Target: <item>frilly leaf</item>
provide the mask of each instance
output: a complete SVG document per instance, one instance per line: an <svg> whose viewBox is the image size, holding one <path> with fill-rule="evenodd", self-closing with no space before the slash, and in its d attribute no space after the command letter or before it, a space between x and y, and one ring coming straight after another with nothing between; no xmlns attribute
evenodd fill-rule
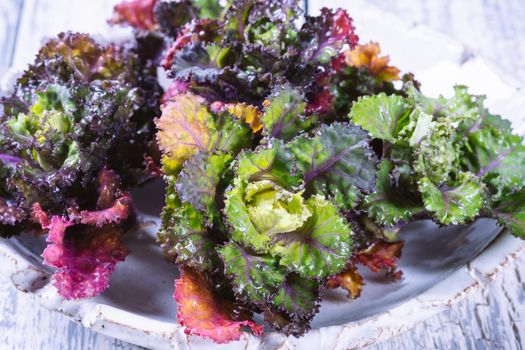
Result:
<svg viewBox="0 0 525 350"><path fill-rule="evenodd" d="M244 199L244 187L245 185L240 178L236 178L234 182L233 188L226 192L225 213L227 220L232 227L232 239L237 242L241 242L259 252L266 251L269 238L263 234L259 233L251 221Z"/></svg>
<svg viewBox="0 0 525 350"><path fill-rule="evenodd" d="M302 227L292 232L275 234L272 238L273 242L271 249L272 253L281 257L280 264L306 278L314 278L321 279L336 274L342 270L351 255L351 239L352 231L343 217L339 215L337 207L326 200L323 196L315 195L308 199L306 204L312 214Z"/></svg>
<svg viewBox="0 0 525 350"><path fill-rule="evenodd" d="M384 160L380 163L377 175L376 191L366 196L362 202L361 206L374 221L383 226L390 226L395 225L402 221L406 222L416 214L424 210L421 202L409 196L408 188L401 188L401 186L409 186L410 183L395 184L396 180L393 173L394 165L390 160ZM405 174L400 175L405 177ZM401 180L397 179L398 183Z"/></svg>
<svg viewBox="0 0 525 350"><path fill-rule="evenodd" d="M268 254L254 254L234 243L229 243L218 249L224 263L226 275L231 278L237 296L244 300L254 303L264 303L270 296L283 282L285 277L285 273L279 266L278 259Z"/></svg>
<svg viewBox="0 0 525 350"><path fill-rule="evenodd" d="M460 154L459 150L460 144L454 141L455 132L450 124L446 123L434 124L428 127L429 135L421 139L415 150L416 159L414 163L414 169L422 176L426 176L432 181L436 183L441 183L446 182L451 174L459 168L459 164ZM423 117L418 120L423 121L427 119Z"/></svg>
<svg viewBox="0 0 525 350"><path fill-rule="evenodd" d="M346 64L352 67L368 69L369 73L379 81L384 81L388 82L400 80L399 73L399 69L393 66L388 65L390 60L388 56L378 56L381 52L379 44L375 42L371 42L364 45L357 45L353 50L349 50L344 52Z"/></svg>
<svg viewBox="0 0 525 350"><path fill-rule="evenodd" d="M474 121L478 119L480 107L483 105L484 100L483 96L472 95L468 93L468 87L461 85L454 86L454 96L447 98L440 96L437 98L431 98L424 95L412 86L408 90L408 99L417 109L426 114L432 115L439 119L445 119L449 122L454 123L462 122L470 120Z"/></svg>
<svg viewBox="0 0 525 350"><path fill-rule="evenodd" d="M353 21L345 10L339 8L334 12L327 8L322 8L319 16L314 17L306 16L305 23L301 29L300 34L302 45L303 56L309 60L315 60L324 63L329 63L333 58L339 54L341 49L347 44L351 49L357 44L358 38L354 32Z"/></svg>
<svg viewBox="0 0 525 350"><path fill-rule="evenodd" d="M280 287L278 292L273 296L270 306L264 311L265 320L278 330L288 335L300 336L310 329L310 321L318 311L319 307L319 292L320 284L314 280L305 279L296 274L289 274L286 280Z"/></svg>
<svg viewBox="0 0 525 350"><path fill-rule="evenodd" d="M87 35L76 33L67 32L58 34L58 38L48 41L45 46L41 48L36 59L36 65L44 63L50 59L61 57L76 78L85 81L92 81L96 79L114 79L126 71L126 57L124 57L122 47L114 45L103 46L99 45ZM33 72L27 71L21 79L28 79Z"/></svg>
<svg viewBox="0 0 525 350"><path fill-rule="evenodd" d="M302 192L296 193L289 192L267 180L263 180L255 182L251 182L246 186L245 193L245 200L250 218L253 224L259 232L269 236L277 233L290 232L300 228L311 215L311 213L305 205Z"/></svg>
<svg viewBox="0 0 525 350"><path fill-rule="evenodd" d="M99 182L97 207L97 211L80 211L76 208L68 208L68 217L54 215L50 218L38 203L34 203L32 207L32 219L35 223L39 223L44 230L48 230L47 246L42 255L45 265L54 266L57 270L52 277L54 285L60 294L67 299L73 299L93 297L98 295L108 288L110 278L118 261L123 261L129 252L122 244L123 227L118 225L123 220L127 220L132 212L132 200L128 193L123 193L119 190L120 182L115 173L103 168L98 177Z"/></svg>
<svg viewBox="0 0 525 350"><path fill-rule="evenodd" d="M293 163L282 142L274 140L265 148L260 148L253 152L249 151L240 153L237 162L237 177L234 181L233 187L225 193L225 214L228 221L232 228L232 236L233 240L253 248L256 252L266 251L270 238L263 232L258 231L251 218L246 197L247 188L250 182L268 181L269 183L282 188L287 192L287 189L292 189L300 184L300 178L294 174Z"/></svg>
<svg viewBox="0 0 525 350"><path fill-rule="evenodd" d="M319 296L319 284L315 281L303 278L296 274L289 274L284 284L280 287L278 292L274 296L272 300L273 305L286 312L291 315L296 315L302 317L307 317L317 311L318 305L317 300Z"/></svg>
<svg viewBox="0 0 525 350"><path fill-rule="evenodd" d="M446 224L461 224L473 219L478 215L485 203L484 192L483 186L479 183L479 179L472 174L463 172L458 174L458 180L452 185L436 185L427 177L423 177L419 182L418 188L421 193L425 207L436 219L439 223Z"/></svg>
<svg viewBox="0 0 525 350"><path fill-rule="evenodd" d="M135 28L145 30L153 30L157 24L153 10L158 0L125 0L115 6L113 17L108 21L112 24L127 24Z"/></svg>
<svg viewBox="0 0 525 350"><path fill-rule="evenodd" d="M229 52L228 48L221 49L217 45L213 45L198 41L194 41L187 44L178 49L174 54L171 60L171 64L169 68L168 74L177 79L186 80L193 79L199 83L203 83L207 81L211 82L215 79L220 79L221 71L226 65L224 60L227 56Z"/></svg>
<svg viewBox="0 0 525 350"><path fill-rule="evenodd" d="M211 131L212 117L201 98L190 94L177 96L162 107L162 115L156 122L158 130L157 139L160 148L169 159L180 165L198 151L208 151L211 147Z"/></svg>
<svg viewBox="0 0 525 350"><path fill-rule="evenodd" d="M286 149L282 141L276 140L269 140L267 145L260 147L254 151L245 151L240 153L238 157L238 163L237 168L238 176L244 181L252 181L269 180L285 189L290 190L300 185L301 181L300 177L296 174L294 161L291 155Z"/></svg>
<svg viewBox="0 0 525 350"><path fill-rule="evenodd" d="M436 184L444 184L460 169L461 149L466 139L460 132L466 125L472 125L478 118L483 101L482 97L469 95L465 86L456 86L454 97L448 98L440 97L436 99L428 98L413 88L408 90L409 97L408 101L416 107L410 117L410 121L403 133L410 144L415 148L416 160L414 166L415 170L422 176L426 176Z"/></svg>
<svg viewBox="0 0 525 350"><path fill-rule="evenodd" d="M514 236L525 239L525 192L521 191L505 197L494 204L493 214L497 218L498 222L508 228Z"/></svg>
<svg viewBox="0 0 525 350"><path fill-rule="evenodd" d="M165 1L161 0L157 0L152 12L154 21L158 24L158 29L162 32L174 38L175 38L184 26L186 24L196 17L196 9L193 4L193 1L189 0Z"/></svg>
<svg viewBox="0 0 525 350"><path fill-rule="evenodd" d="M158 143L165 156L164 161L166 173L176 173L181 167L184 162L197 152L219 151L236 153L241 149L248 146L251 140L250 129L240 121L225 113L213 115L204 104L204 99L188 93L174 96L162 107L162 116L155 121L158 129L157 138Z"/></svg>
<svg viewBox="0 0 525 350"><path fill-rule="evenodd" d="M166 198L166 204L163 210L162 217L162 226L158 233L158 239L162 246L167 257L179 264L183 266L189 266L201 271L216 270L220 268L220 260L214 248L223 240L222 234L206 225L204 214L198 211L188 203L181 203L177 196L173 186L168 186Z"/></svg>
<svg viewBox="0 0 525 350"><path fill-rule="evenodd" d="M53 277L53 284L61 295L67 299L73 299L93 297L98 295L108 288L110 277L114 270L117 262L124 260L129 251L122 246L121 240L122 232L116 227L107 225L102 228L94 228L87 226L82 226L81 232L67 234L65 230L75 225L73 221L58 216L54 216L48 219L37 206L35 211L40 212L42 228L49 230L47 241L50 243L43 252L44 264L58 268Z"/></svg>
<svg viewBox="0 0 525 350"><path fill-rule="evenodd" d="M221 5L221 1L217 0L194 0L193 2L199 11L199 17L204 18L213 19L217 19L222 15L223 9Z"/></svg>
<svg viewBox="0 0 525 350"><path fill-rule="evenodd" d="M359 297L364 286L364 282L363 278L359 273L353 264L352 266L348 267L347 270L329 278L326 282L326 287L329 289L334 289L340 287L346 289L350 298L355 299Z"/></svg>
<svg viewBox="0 0 525 350"><path fill-rule="evenodd" d="M184 27L193 22L207 21L218 18L222 12L222 7L218 0L178 0L174 1L168 0L157 0L153 10L154 19L158 24L158 29L172 38L180 39L179 35L185 30Z"/></svg>
<svg viewBox="0 0 525 350"><path fill-rule="evenodd" d="M313 95L309 100L309 102L306 108L306 114L309 115L315 114L323 116L331 112L334 104L334 96L332 92L326 87L321 90Z"/></svg>
<svg viewBox="0 0 525 350"><path fill-rule="evenodd" d="M228 47L224 47L217 44L198 42L191 42L175 52L171 57L168 75L176 79L188 82L191 91L202 96L211 101L219 100L224 101L232 101L257 102L268 93L270 80L269 74L263 75L253 70L245 69L239 65L231 64L239 59L237 52Z"/></svg>
<svg viewBox="0 0 525 350"><path fill-rule="evenodd" d="M87 225L91 225L95 226L100 227L107 224L118 224L123 220L127 219L132 209L132 200L130 195L126 193L117 198L111 206L107 208L96 211L81 211L81 223Z"/></svg>
<svg viewBox="0 0 525 350"><path fill-rule="evenodd" d="M369 132L371 136L394 143L397 141L399 133L409 122L409 115L412 110L403 97L394 95L388 96L381 92L379 95L362 97L358 101L354 103L349 116L354 123L361 126L365 130Z"/></svg>
<svg viewBox="0 0 525 350"><path fill-rule="evenodd" d="M162 67L169 71L173 64L176 57L179 53L180 50L192 43L212 43L218 39L219 32L218 34L219 22L207 19L201 19L199 20L194 20L188 23L181 28L170 28L173 32L170 34L176 38L168 49L162 62ZM181 79L186 79L189 77L182 74ZM200 51L201 45L193 48ZM177 71L172 71L171 74L177 75ZM182 83L182 81L175 80L174 83L177 82ZM180 63L184 64L184 58ZM180 56L176 59L179 60ZM191 48L189 51L193 51Z"/></svg>
<svg viewBox="0 0 525 350"><path fill-rule="evenodd" d="M255 106L250 105L245 103L239 103L237 104L232 104L228 106L228 112L238 118L242 120L249 125L253 133L259 132L263 127L261 118L263 113Z"/></svg>
<svg viewBox="0 0 525 350"><path fill-rule="evenodd" d="M250 40L252 42L263 44L256 38L252 38L259 35L266 24L275 27L279 27L283 24L292 23L300 13L298 2L297 0L269 0L265 1L251 0L237 0L231 2L231 6L227 10L225 14L225 23L224 23L226 42ZM274 36L280 36L281 33L273 33L269 30L271 34L267 33L267 35ZM270 42L264 42L262 43L270 44Z"/></svg>
<svg viewBox="0 0 525 350"><path fill-rule="evenodd" d="M285 86L275 91L269 98L269 105L264 112L262 119L264 127L264 134L274 138L285 140L289 140L303 131L308 129L312 126L314 121L313 117L304 117L306 104L304 97L299 91L288 86Z"/></svg>
<svg viewBox="0 0 525 350"><path fill-rule="evenodd" d="M211 149L224 152L229 152L235 155L242 149L250 148L253 138L250 128L247 124L226 112L222 112L217 115L214 115L213 140L213 148Z"/></svg>
<svg viewBox="0 0 525 350"><path fill-rule="evenodd" d="M217 194L221 189L219 185L221 181L228 177L228 169L233 157L229 154L213 154L200 152L196 154L189 160L184 163L183 169L177 178L175 188L181 201L191 204L195 210L200 211L207 219L207 226L211 227L213 223L218 221L220 217L220 208L217 207Z"/></svg>
<svg viewBox="0 0 525 350"><path fill-rule="evenodd" d="M369 145L369 140L366 133L358 127L344 123L335 123L330 126L324 125L317 130L313 137L302 135L295 139L288 147L296 158L298 166L304 177L305 187L308 193L322 193L331 198L342 208L350 209L359 202L362 192L367 193L374 191L376 167L377 160L373 151Z"/></svg>
<svg viewBox="0 0 525 350"><path fill-rule="evenodd" d="M0 197L0 225L8 225L13 226L22 222L28 219L28 215L27 210L18 206L11 200L7 200L4 198ZM0 230L0 235L4 234Z"/></svg>
<svg viewBox="0 0 525 350"><path fill-rule="evenodd" d="M510 129L500 125L503 120L498 116L488 116L484 118L492 120L486 122L480 121L478 125L474 125L468 134L468 140L463 149L463 153L467 156L461 159L468 169L482 179L492 190L496 195L500 195L520 189L525 186L525 148L522 137L512 134ZM498 125L491 125L488 123L493 123Z"/></svg>
<svg viewBox="0 0 525 350"><path fill-rule="evenodd" d="M377 241L365 250L357 252L355 255L355 260L359 263L368 267L373 272L378 272L384 269L387 271L387 275L394 280L399 280L402 276L402 271L397 271L398 260L401 256L402 249L404 245L403 241L388 243L390 242Z"/></svg>
<svg viewBox="0 0 525 350"><path fill-rule="evenodd" d="M63 33L47 42L38 53L34 64L30 65L16 84L13 95L2 101L4 112L1 117L2 129L2 149L20 158L15 170L8 180L11 194L21 205L28 207L37 202L52 214L64 215L69 206L78 206L79 210L95 210L108 208L96 208L96 177L100 170L108 164L121 176L124 191L146 177L142 167L143 154L149 151L154 132L153 118L157 115L157 100L160 90L149 59L138 55L139 43L120 45L114 44L100 45L87 35L76 33Z"/></svg>
<svg viewBox="0 0 525 350"><path fill-rule="evenodd" d="M212 285L207 281L204 275L189 268L185 268L180 271L181 275L175 282L175 289L174 298L178 305L177 320L181 325L186 327L185 333L198 335L212 339L215 343L226 343L240 339L243 332L242 328L249 327L255 335L261 335L264 329L262 325L259 325L245 317L235 321L232 303L228 300L221 299L214 294Z"/></svg>

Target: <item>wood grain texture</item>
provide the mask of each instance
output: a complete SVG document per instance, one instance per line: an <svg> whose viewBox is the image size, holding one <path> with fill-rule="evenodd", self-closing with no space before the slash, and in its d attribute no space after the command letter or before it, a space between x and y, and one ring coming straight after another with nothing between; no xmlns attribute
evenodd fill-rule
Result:
<svg viewBox="0 0 525 350"><path fill-rule="evenodd" d="M412 329L385 342L371 346L370 349L523 349L525 345L525 256L521 256L518 260L504 270L494 281L486 281L486 288ZM367 0L372 4L403 17L408 21L423 23L463 42L474 52L479 53L497 63L509 74L513 74L525 83L525 1L518 0ZM113 1L99 0L0 0L0 77L11 63L18 67L31 59L45 37L67 29L83 31L95 31L105 25L105 19L109 16ZM62 315L42 308L29 297L15 290L9 282L0 278L0 349L44 349L118 349L135 350L140 348L96 333L68 320Z"/></svg>
<svg viewBox="0 0 525 350"><path fill-rule="evenodd" d="M64 315L46 309L35 302L29 296L18 291L13 287L11 282L0 276L0 350L23 350L30 349L34 350L69 349L100 349L137 350L141 348L115 339L98 334L66 319Z"/></svg>
<svg viewBox="0 0 525 350"><path fill-rule="evenodd" d="M421 323L414 328L384 342L368 347L372 350L412 349L494 349L519 350L525 348L525 268L525 254L522 254L511 266L507 266L494 280L484 281L484 288L472 294L449 309Z"/></svg>

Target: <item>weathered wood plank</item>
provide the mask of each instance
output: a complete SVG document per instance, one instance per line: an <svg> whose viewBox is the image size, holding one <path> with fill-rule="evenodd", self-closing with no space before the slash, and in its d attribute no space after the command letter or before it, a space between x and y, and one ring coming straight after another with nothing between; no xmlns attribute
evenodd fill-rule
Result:
<svg viewBox="0 0 525 350"><path fill-rule="evenodd" d="M80 325L69 321L61 314L45 309L32 300L29 295L25 295L13 288L11 282L0 276L0 349L12 350L39 349L45 350L54 349L98 349L102 350L107 349L137 350L142 348L107 337L86 329Z"/></svg>
<svg viewBox="0 0 525 350"><path fill-rule="evenodd" d="M486 281L485 288L474 293L448 310L425 321L414 328L394 338L368 348L375 350L402 349L512 349L518 350L525 348L525 268L525 253L511 265L507 267L494 281Z"/></svg>

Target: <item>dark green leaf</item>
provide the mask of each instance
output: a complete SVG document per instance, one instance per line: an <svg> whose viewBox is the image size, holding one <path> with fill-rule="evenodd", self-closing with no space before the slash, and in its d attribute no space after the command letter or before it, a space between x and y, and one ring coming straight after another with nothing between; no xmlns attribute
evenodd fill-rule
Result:
<svg viewBox="0 0 525 350"><path fill-rule="evenodd" d="M226 275L231 278L236 294L243 299L253 303L261 303L266 301L272 293L276 292L278 287L283 283L285 277L285 273L279 266L278 259L268 254L254 254L234 243L229 243L218 249L224 263Z"/></svg>
<svg viewBox="0 0 525 350"><path fill-rule="evenodd" d="M320 286L318 282L311 280L302 278L296 274L289 274L285 282L274 296L269 307L266 308L264 312L265 320L275 328L280 331L288 335L300 336L310 329L309 325L311 320L318 311L319 307L319 290Z"/></svg>
<svg viewBox="0 0 525 350"><path fill-rule="evenodd" d="M228 176L228 168L233 158L228 154L197 153L189 160L184 163L183 169L179 175L176 183L175 188L181 200L190 204L198 211L202 213L207 220L207 226L211 227L214 222L217 223L220 218L219 208L217 206L217 191L221 189L220 182Z"/></svg>
<svg viewBox="0 0 525 350"><path fill-rule="evenodd" d="M269 180L282 187L289 190L300 185L301 181L300 177L296 174L294 161L291 155L286 149L282 141L276 140L270 140L266 146L262 146L254 151L245 151L240 153L238 159L238 175L245 181L250 181Z"/></svg>
<svg viewBox="0 0 525 350"><path fill-rule="evenodd" d="M301 132L310 128L314 121L312 117L308 118L304 116L306 104L304 97L298 90L286 86L276 91L269 97L270 105L265 111L262 119L264 126L264 134L274 138L285 140L289 140Z"/></svg>
<svg viewBox="0 0 525 350"><path fill-rule="evenodd" d="M184 266L189 266L202 271L215 270L220 268L220 259L215 249L216 245L221 241L222 237L221 233L209 228L205 223L205 219L203 214L195 209L188 203L181 203L174 191L173 185L167 188L166 204L162 214L162 226L158 234L159 241L164 250L167 257Z"/></svg>
<svg viewBox="0 0 525 350"><path fill-rule="evenodd" d="M296 274L289 274L284 284L280 287L278 292L274 296L272 302L273 305L291 315L296 315L302 317L307 317L316 312L318 307L319 287L320 287L319 283L313 280L306 279Z"/></svg>
<svg viewBox="0 0 525 350"><path fill-rule="evenodd" d="M521 191L505 197L494 204L494 208L493 213L501 224L507 227L511 231L514 236L525 239L525 191Z"/></svg>
<svg viewBox="0 0 525 350"><path fill-rule="evenodd" d="M424 210L422 204L409 196L409 189L410 183L407 183L404 177L408 175L405 172L399 173L397 180L393 174L394 166L390 160L385 160L380 163L377 177L376 191L366 196L363 201L362 207L374 221L383 226L390 226L395 225L402 221L406 222L411 219L414 215ZM407 186L404 188L398 185Z"/></svg>
<svg viewBox="0 0 525 350"><path fill-rule="evenodd" d="M200 13L199 16L201 18L218 19L221 15L223 11L220 1L216 0L194 0L193 3L198 8Z"/></svg>
<svg viewBox="0 0 525 350"><path fill-rule="evenodd" d="M369 145L369 140L366 133L358 127L344 123L335 123L329 126L324 125L316 131L312 138L304 135L297 138L288 146L297 160L298 166L303 174L306 190L310 193L322 193L330 197L342 208L349 209L356 205L360 200L362 193L368 193L374 190L377 159Z"/></svg>

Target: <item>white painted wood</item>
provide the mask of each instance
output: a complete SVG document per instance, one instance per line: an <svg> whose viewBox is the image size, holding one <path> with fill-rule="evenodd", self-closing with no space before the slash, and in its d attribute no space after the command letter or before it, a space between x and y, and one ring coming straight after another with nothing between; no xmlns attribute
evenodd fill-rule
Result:
<svg viewBox="0 0 525 350"><path fill-rule="evenodd" d="M373 349L412 348L465 349L519 349L525 347L525 256L508 265L493 281L484 281L485 287L448 310L385 342L373 346ZM367 0L383 9L399 15L408 21L426 24L467 44L473 52L478 52L493 60L505 71L525 82L525 3L521 0L399 0L393 1ZM13 56L13 65L18 66L30 60L45 37L63 30L97 31L105 25L105 19L109 16L113 1L97 0L25 0L18 32L16 28L21 0L0 0L0 75ZM67 320L64 316L43 308L27 296L15 290L10 283L0 278L0 349L140 349L135 346L95 333ZM11 47L18 36L15 54L11 57Z"/></svg>
<svg viewBox="0 0 525 350"><path fill-rule="evenodd" d="M523 349L525 345L525 268L525 253L510 266L508 266L492 281L485 281L484 288L472 294L466 299L460 302L453 307L419 324L414 328L384 342L368 347L375 350L404 349Z"/></svg>
<svg viewBox="0 0 525 350"><path fill-rule="evenodd" d="M11 282L0 276L0 349L5 350L17 349L24 350L29 349L33 350L86 349L101 350L110 349L133 350L142 349L133 345L127 344L115 339L98 334L66 319L64 315L46 309L39 305L28 296L18 291L13 287Z"/></svg>

